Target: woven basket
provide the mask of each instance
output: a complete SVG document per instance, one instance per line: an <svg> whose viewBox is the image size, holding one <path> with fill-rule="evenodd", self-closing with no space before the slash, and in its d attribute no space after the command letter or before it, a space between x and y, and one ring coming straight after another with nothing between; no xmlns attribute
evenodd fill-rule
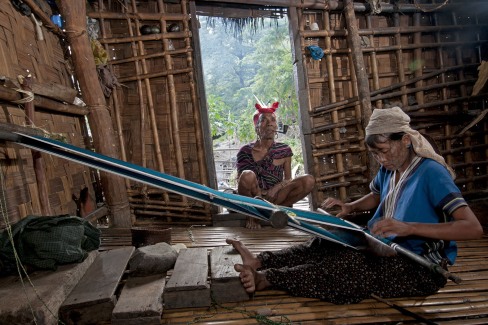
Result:
<svg viewBox="0 0 488 325"><path fill-rule="evenodd" d="M132 244L136 247L146 246L149 245L153 245L157 243L164 242L171 244L171 228L157 227L148 228L142 227L131 227L132 239Z"/></svg>

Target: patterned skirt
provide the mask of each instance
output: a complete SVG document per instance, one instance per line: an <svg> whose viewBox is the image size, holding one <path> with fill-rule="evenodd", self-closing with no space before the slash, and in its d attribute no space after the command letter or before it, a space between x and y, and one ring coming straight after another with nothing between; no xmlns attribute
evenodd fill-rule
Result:
<svg viewBox="0 0 488 325"><path fill-rule="evenodd" d="M342 246L342 245L318 238L313 238L306 243L293 246L277 252L263 252L257 256L263 264L259 271L264 271L267 279L275 288L286 291L295 296L316 298L336 304L344 304L357 303L375 294L384 298L431 295L436 292L445 285L447 281L442 275L435 273L406 257L398 255L391 257L381 257Z"/></svg>

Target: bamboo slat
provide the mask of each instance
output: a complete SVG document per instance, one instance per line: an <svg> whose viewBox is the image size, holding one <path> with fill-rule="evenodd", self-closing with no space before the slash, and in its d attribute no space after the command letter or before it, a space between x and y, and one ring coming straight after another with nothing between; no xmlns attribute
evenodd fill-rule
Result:
<svg viewBox="0 0 488 325"><path fill-rule="evenodd" d="M256 324L256 313L264 311L272 314L266 320L282 323L319 324L396 324L402 322L410 324L418 324L413 319L386 305L373 299L367 299L357 304L343 305L335 305L315 299L289 296L285 292L277 290L267 290L254 293L253 299L246 302L216 305L211 308L186 308L174 310L164 310L161 324L182 324L195 322L207 324ZM424 317L438 324L482 324L487 320L488 302L488 263L484 257L488 243L488 236L480 240L466 241L459 242L459 257L456 266L451 267L450 271L460 275L464 281L460 284L449 283L436 294L425 297L392 298L387 300L393 303ZM190 227L186 228L172 228L172 243L183 243L188 247L205 247L210 248L225 245L225 238L232 237L239 238L255 253L267 250L275 250L308 240L309 236L299 231L288 228L278 230L266 227L258 232L240 228L216 227ZM460 266L473 259L473 263L485 265L485 269L461 271ZM472 256L475 251L481 254Z"/></svg>

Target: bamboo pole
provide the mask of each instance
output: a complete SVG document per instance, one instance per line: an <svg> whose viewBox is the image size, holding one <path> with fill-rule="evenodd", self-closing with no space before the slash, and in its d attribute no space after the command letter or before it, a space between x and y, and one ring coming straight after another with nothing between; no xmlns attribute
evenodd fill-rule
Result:
<svg viewBox="0 0 488 325"><path fill-rule="evenodd" d="M170 46L168 38L162 38L163 48L166 54L164 57L166 67L168 72L167 77L167 88L169 93L170 111L170 117L171 121L170 125L174 148L176 159L177 174L181 178L186 179L185 174L183 161L183 157L181 149L181 144L179 124L178 113L178 107L176 99L176 90L174 80L174 76L171 72L173 69L173 61L170 52ZM158 0L158 4L159 12L165 14L165 4L160 0ZM167 25L165 20L161 18L160 22L162 31L167 31ZM189 37L189 31L185 28L184 33L185 37ZM187 203L188 201L187 197L182 196L182 202ZM186 1L181 1L182 5L186 5ZM188 68L188 74L192 68ZM173 34L172 32L167 34Z"/></svg>
<svg viewBox="0 0 488 325"><path fill-rule="evenodd" d="M403 45L401 41L401 36L399 32L394 34L395 45L397 48L395 51L396 60L397 64L398 76L398 83L405 83L405 68L402 49ZM406 107L408 104L408 100L406 92L406 87L402 85L401 90L401 97L402 107ZM393 23L396 28L400 29L400 17L398 13L393 13Z"/></svg>
<svg viewBox="0 0 488 325"><path fill-rule="evenodd" d="M31 151L33 162L33 166L36 177L36 181L38 189L39 195L40 205L42 214L46 216L52 215L52 211L50 206L49 197L49 192L47 184L46 171L45 165L40 151L32 149ZM26 126L35 126L35 108L32 99L24 103ZM29 74L27 77L18 78L22 80L19 80L21 87L24 91L31 92L32 76ZM25 99L26 98L30 97L26 94L24 94Z"/></svg>
<svg viewBox="0 0 488 325"><path fill-rule="evenodd" d="M332 53L329 53L325 55L326 57L326 63L328 78L329 93L330 99L329 97L330 102L335 102L337 99L336 93L335 78ZM334 155L336 162L337 174L342 175L339 178L339 182L345 182L344 171L344 165L345 161L341 151L336 151ZM330 17L330 13L326 11L323 12L324 24L325 30L331 30ZM339 127L333 127L332 130L332 136L335 142L341 140L341 135L339 131ZM343 201L347 199L347 191L345 187L339 187L339 198ZM331 114L331 118L333 125L339 125L339 116L336 110ZM325 49L332 49L333 47L331 37L325 37ZM340 150L340 144L335 148Z"/></svg>
<svg viewBox="0 0 488 325"><path fill-rule="evenodd" d="M348 33L347 40L353 54L353 62L357 76L358 86L358 97L361 107L362 116L361 117L363 130L365 129L369 121L372 111L368 76L367 75L362 51L361 50L360 40L358 32L358 28L352 0L344 0L345 11L345 15ZM378 163L371 157L369 157L368 165L370 170L370 177L373 178L373 170L376 170Z"/></svg>
<svg viewBox="0 0 488 325"><path fill-rule="evenodd" d="M157 52L157 53L141 55L139 54L135 56L127 58L121 59L115 59L110 61L110 63L114 65L133 62L138 60L156 58L161 57L165 57L163 56L167 54L164 52ZM179 54L185 54L189 52L191 53L193 52L193 48L188 48L184 49L176 49L172 51L173 56L174 55Z"/></svg>
<svg viewBox="0 0 488 325"><path fill-rule="evenodd" d="M114 117L116 128L116 132L122 160L127 162L127 155L125 145L121 114L121 106L119 102L119 92L118 87L113 87L112 92L111 101L112 99L112 105L114 113ZM100 24L100 28L102 36L106 35L105 27L105 23L103 18L99 20ZM131 181L125 177L124 182L125 180L126 189L129 189L131 185ZM109 53L108 45L105 44L104 46L107 53ZM103 5L100 0L99 1L99 9ZM111 61L108 59L108 65L112 67Z"/></svg>
<svg viewBox="0 0 488 325"><path fill-rule="evenodd" d="M127 157L124 143L124 139L122 123L121 118L121 110L119 100L119 96L117 87L112 88L112 96L111 96L114 113L114 116L117 133L117 137L121 154L122 161L127 161ZM106 30L105 22L103 17L99 17L99 23L102 40L107 35ZM130 180L125 178L125 184L127 189L130 188ZM98 8L103 8L103 0L98 0ZM108 44L104 44L105 51L110 54L110 50ZM113 66L109 58L108 62L109 66Z"/></svg>
<svg viewBox="0 0 488 325"><path fill-rule="evenodd" d="M100 40L100 43L105 44L116 44L129 43L139 41L154 41L172 39L176 39L190 37L191 33L187 31L181 32L163 33L157 34L153 34L133 36L117 38L111 38Z"/></svg>
<svg viewBox="0 0 488 325"><path fill-rule="evenodd" d="M115 144L116 140L110 115L106 105L104 96L99 83L90 43L87 36L86 25L86 6L85 2L76 0L67 0L59 2L59 6L62 16L65 18L67 39L71 46L73 63L80 87L82 91L84 100L90 111L88 118L92 133L95 150L100 153L111 157L118 158L119 153ZM105 197L110 210L110 214L113 219L114 226L119 227L130 227L131 223L129 206L124 180L120 177L101 172L101 181Z"/></svg>
<svg viewBox="0 0 488 325"><path fill-rule="evenodd" d="M372 74L373 88L374 90L378 90L380 88L379 75L378 68L378 64L376 55L376 51L372 51L370 56L371 74ZM371 17L369 14L366 18L367 27L368 29L372 29L372 24ZM377 100L376 102L375 100L375 107L378 108L383 108L383 104L381 100ZM372 34L371 33L368 37L369 41L370 44L374 44L374 38ZM366 37L367 36L365 34L364 37Z"/></svg>
<svg viewBox="0 0 488 325"><path fill-rule="evenodd" d="M117 12L101 11L87 12L87 16L91 18L98 19L106 19L117 20L115 19L124 20L133 20L137 21L141 20L150 21L160 21L161 19L173 21L180 21L187 20L188 16L183 14L173 13L140 13L136 11L138 10L133 10L133 12L122 12L124 13Z"/></svg>
<svg viewBox="0 0 488 325"><path fill-rule="evenodd" d="M190 72L192 68L185 68L183 69L167 69L167 70L163 72L143 74L130 77L121 78L120 77L119 82L126 82L145 79L156 78L163 77L171 75L173 76L179 74L186 74ZM165 56L170 55L165 50Z"/></svg>
<svg viewBox="0 0 488 325"><path fill-rule="evenodd" d="M473 162L472 151L468 148L472 148L471 137L467 136L463 138L463 146L467 149L464 153L464 158L465 162L469 164ZM463 58L462 49L460 46L455 48L456 62L458 64L463 64ZM473 167L466 167L465 172L466 178L469 180L473 178L474 172ZM464 84L460 84L460 95L465 98L468 94L467 93L466 84L462 83ZM461 82L466 80L463 68L458 71L458 78ZM466 185L466 190L470 191L474 190L475 186L472 181L468 181ZM458 25L457 19L457 15L454 11L451 14L452 21L454 25ZM469 109L468 105L464 102L461 108L463 112L468 113ZM455 41L460 42L459 32L454 33Z"/></svg>
<svg viewBox="0 0 488 325"><path fill-rule="evenodd" d="M451 25L429 26L419 26L383 27L372 28L369 24L365 29L358 30L359 36L369 36L390 35L401 34L424 33L444 32L484 28L488 27L487 24L477 24L473 25ZM345 37L349 34L347 30L305 30L303 36L307 38L313 38L330 36L331 37Z"/></svg>
<svg viewBox="0 0 488 325"><path fill-rule="evenodd" d="M141 166L147 167L147 156L145 139L146 133L146 110L154 107L152 99L151 89L149 79L145 78L138 78L136 81L137 91L139 98L139 111L140 115L139 124L140 129L139 140L139 144L141 152ZM131 41L132 57L134 57L145 54L145 50L143 42L139 37L140 36L140 23L138 19L134 19L134 25L127 14L126 18L129 29L129 33ZM141 76L141 70L147 75L147 68L145 65L145 59L144 59L134 61L134 65L136 71L135 76ZM131 0L131 9L133 13L137 15L137 6L134 0ZM147 185L143 183L141 190L143 194L147 191ZM144 86L146 93L145 97L142 83L144 79ZM136 30L136 38L135 36L133 28ZM158 163L158 168L162 167L160 163ZM155 130L154 126L151 130ZM155 145L159 145L156 141ZM164 172L164 168L160 171ZM145 103L147 99L147 106ZM152 121L149 122L153 125Z"/></svg>
<svg viewBox="0 0 488 325"><path fill-rule="evenodd" d="M420 79L411 79L402 83L398 83L379 90L371 92L371 100L374 101L400 96L402 91L394 92L387 92L396 88L400 88L402 85L406 85L411 84L416 82L414 81ZM314 116L329 112L338 109L343 109L355 105L359 100L355 97L350 99L325 106L319 107L310 115ZM471 79L467 79L463 81L453 81L448 83L442 84L434 84L429 86L425 86L420 89L414 88L409 88L406 92L407 94L414 93L420 91L424 91L433 90L444 87L458 85L462 83L473 82L477 80L473 78ZM430 104L429 103L421 105L413 105L405 107L404 106L404 110L412 111L417 110ZM427 75L424 75L421 79L425 80Z"/></svg>
<svg viewBox="0 0 488 325"><path fill-rule="evenodd" d="M35 95L33 103L36 108L48 111L81 116L89 115L89 110L85 107L76 106L76 105L62 103L39 95ZM4 101L14 102L22 99L22 95L16 90L5 87L0 87L0 100L6 100Z"/></svg>
<svg viewBox="0 0 488 325"><path fill-rule="evenodd" d="M303 0L299 1L293 0L225 0L226 3L253 5L267 6L288 7L300 8L317 9L332 11L343 11L347 5L346 1L332 0ZM439 4L422 4L422 8L415 4L391 3L393 4L381 2L381 12L384 13L396 13L395 12L408 13L437 10L440 11L446 11L453 10L453 8L467 8L466 4L462 3L448 3L444 6L439 6ZM353 11L358 12L371 12L371 5L368 3L351 2L350 0ZM471 8L475 11L477 7L483 7L485 2L479 1L470 1ZM222 2L222 0L208 0L205 2Z"/></svg>

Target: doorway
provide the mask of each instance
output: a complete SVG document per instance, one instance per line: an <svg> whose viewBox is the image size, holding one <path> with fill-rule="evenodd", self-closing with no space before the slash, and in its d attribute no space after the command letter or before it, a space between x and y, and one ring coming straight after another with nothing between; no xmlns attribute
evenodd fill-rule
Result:
<svg viewBox="0 0 488 325"><path fill-rule="evenodd" d="M209 122L215 171L216 186L220 190L235 188L236 169L235 165L237 152L242 145L255 140L255 134L252 118L255 112L255 104L271 105L275 101L280 102L277 114L281 131L277 135L277 141L285 142L291 146L294 153L293 169L297 175L304 172L298 104L295 88L292 54L286 10L282 8L252 17L234 18L230 19L225 17L225 11L219 11L220 15L213 16L209 15L210 10L197 6L198 29L204 82ZM264 8L253 8L257 13ZM233 8L233 15L237 14L237 8Z"/></svg>

